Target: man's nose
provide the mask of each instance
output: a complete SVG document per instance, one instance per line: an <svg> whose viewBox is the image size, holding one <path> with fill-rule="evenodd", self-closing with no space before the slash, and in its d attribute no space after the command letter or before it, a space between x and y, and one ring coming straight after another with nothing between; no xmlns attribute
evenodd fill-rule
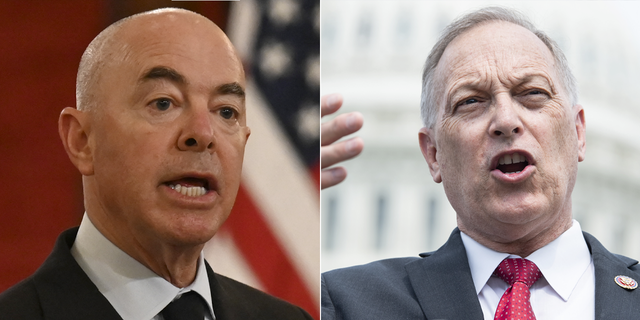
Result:
<svg viewBox="0 0 640 320"><path fill-rule="evenodd" d="M206 105L202 106L193 106L183 114L185 120L182 124L183 128L178 140L178 148L183 151L187 151L202 152L207 150L212 151L215 145L215 139L213 125L211 115Z"/></svg>
<svg viewBox="0 0 640 320"><path fill-rule="evenodd" d="M492 119L489 128L489 134L493 137L510 137L524 133L523 132L523 124L519 113L518 112L519 104L510 96L504 96L496 97L495 104L496 104L493 109Z"/></svg>

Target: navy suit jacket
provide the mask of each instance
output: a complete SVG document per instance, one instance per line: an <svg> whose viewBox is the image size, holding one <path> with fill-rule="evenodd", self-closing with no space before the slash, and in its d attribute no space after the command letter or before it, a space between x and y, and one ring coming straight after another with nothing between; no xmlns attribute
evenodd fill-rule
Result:
<svg viewBox="0 0 640 320"><path fill-rule="evenodd" d="M0 320L35 320L39 319L56 320L111 320L122 319L107 300L98 290L71 255L70 250L77 233L77 227L63 232L58 239L51 254L34 274L0 294ZM211 289L213 306L217 320L272 319L312 319L310 315L300 308L241 283L213 272L207 262L206 267Z"/></svg>
<svg viewBox="0 0 640 320"><path fill-rule="evenodd" d="M437 251L421 255L422 258L402 258L383 260L364 265L330 271L322 274L322 320L343 319L445 319L451 320L484 319L472 279L465 249L460 236L460 231L456 228L446 243ZM593 259L595 271L595 319L606 320L640 319L640 289L628 290L617 285L614 281L615 276L624 275L640 281L640 267L638 261L610 253L591 235L583 233Z"/></svg>

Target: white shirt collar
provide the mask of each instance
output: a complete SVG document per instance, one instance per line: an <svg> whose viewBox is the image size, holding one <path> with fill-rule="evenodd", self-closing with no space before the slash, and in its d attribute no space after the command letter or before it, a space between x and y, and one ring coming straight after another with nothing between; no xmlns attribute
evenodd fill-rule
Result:
<svg viewBox="0 0 640 320"><path fill-rule="evenodd" d="M591 256L578 222L574 219L572 226L552 242L534 252L526 258L536 264L549 284L566 302L580 278L591 262ZM482 245L461 231L462 240L465 247L474 284L476 289L476 293L480 292L487 282L496 268L504 258L520 256L497 252Z"/></svg>
<svg viewBox="0 0 640 320"><path fill-rule="evenodd" d="M196 277L192 284L184 288L178 288L146 267L113 244L97 230L85 213L71 252L79 265L124 320L133 319L150 319L157 315L168 304L177 297L186 292L192 290L200 294L206 301L210 311L213 316L212 300L208 277L202 252L199 256Z"/></svg>

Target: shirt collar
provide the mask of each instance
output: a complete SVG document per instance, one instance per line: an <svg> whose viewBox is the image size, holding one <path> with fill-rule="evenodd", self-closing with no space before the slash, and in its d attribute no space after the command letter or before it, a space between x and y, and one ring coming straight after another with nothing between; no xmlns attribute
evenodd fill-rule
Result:
<svg viewBox="0 0 640 320"><path fill-rule="evenodd" d="M580 278L591 262L591 255L583 236L580 224L574 219L572 226L552 242L534 252L526 258L536 264L551 287L561 296L563 300L567 301ZM461 236L466 251L473 280L477 294L482 290L496 268L504 258L518 256L497 252L482 245L461 231Z"/></svg>
<svg viewBox="0 0 640 320"><path fill-rule="evenodd" d="M146 267L113 244L97 230L85 213L71 252L78 263L98 289L107 299L118 313L124 320L133 319L150 319L157 315L168 304L177 297L186 292L193 290L202 296L206 302L212 315L213 315L212 301L208 278L202 252L199 257L196 276L193 283L184 288L178 288Z"/></svg>
<svg viewBox="0 0 640 320"><path fill-rule="evenodd" d="M502 260L506 258L510 254L495 251L482 245L461 231L460 233L465 248L472 277L477 294L479 294L482 289L489 279L496 268Z"/></svg>

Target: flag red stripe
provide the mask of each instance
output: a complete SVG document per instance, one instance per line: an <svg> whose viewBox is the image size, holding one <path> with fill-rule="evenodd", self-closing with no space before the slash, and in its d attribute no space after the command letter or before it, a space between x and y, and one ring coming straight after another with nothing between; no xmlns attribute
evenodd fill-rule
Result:
<svg viewBox="0 0 640 320"><path fill-rule="evenodd" d="M320 185L321 173L320 162L319 160L309 167L309 171L310 175L315 183L315 184L318 189L318 192L320 189ZM318 203L319 201L319 193L318 194Z"/></svg>
<svg viewBox="0 0 640 320"><path fill-rule="evenodd" d="M231 233L237 246L243 254L247 262L260 280L267 292L297 305L308 311L314 318L319 319L318 304L309 292L302 279L265 220L259 209L255 204L246 190L241 185L234 207L230 216L224 225Z"/></svg>

